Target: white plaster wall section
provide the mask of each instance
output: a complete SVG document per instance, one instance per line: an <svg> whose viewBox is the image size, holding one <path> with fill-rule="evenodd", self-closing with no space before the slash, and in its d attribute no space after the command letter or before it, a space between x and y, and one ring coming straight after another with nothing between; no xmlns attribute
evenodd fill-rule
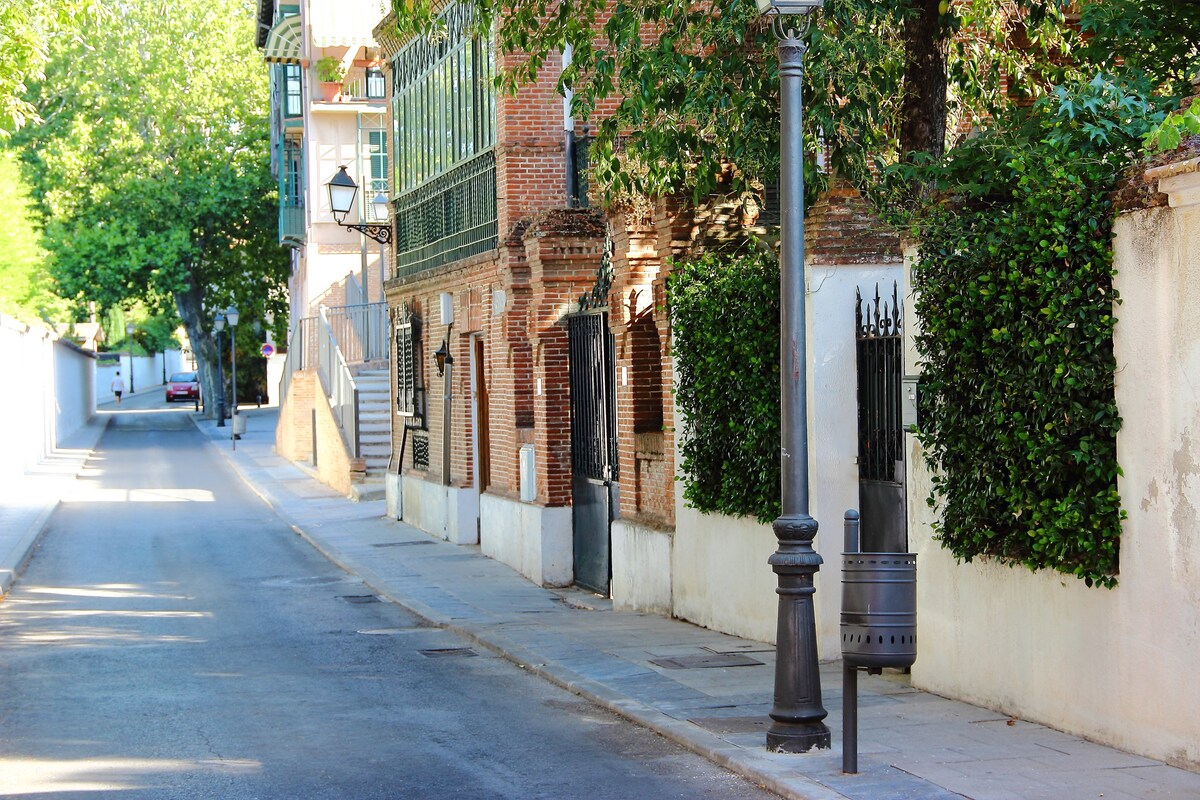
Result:
<svg viewBox="0 0 1200 800"><path fill-rule="evenodd" d="M612 594L614 607L618 609L668 615L672 614L672 595L671 566L673 533L618 519L613 522L611 528L612 554Z"/></svg>
<svg viewBox="0 0 1200 800"><path fill-rule="evenodd" d="M405 476L402 482L402 497L403 521L442 539L447 539L447 509L445 487L438 483L434 483L415 477Z"/></svg>
<svg viewBox="0 0 1200 800"><path fill-rule="evenodd" d="M56 445L61 446L65 438L81 428L92 418L95 412L93 377L95 360L92 354L59 340L53 348L55 382L56 436Z"/></svg>
<svg viewBox="0 0 1200 800"><path fill-rule="evenodd" d="M473 487L446 487L446 500L448 517L446 539L452 543L462 545L474 545L479 543L479 495Z"/></svg>
<svg viewBox="0 0 1200 800"><path fill-rule="evenodd" d="M677 489L676 530L673 542L672 571L673 610L676 616L712 629L760 641L774 642L776 634L777 601L775 576L768 563L769 556L776 550L776 539L769 525L764 525L751 518L735 518L717 514L703 514L682 504L681 489Z"/></svg>
<svg viewBox="0 0 1200 800"><path fill-rule="evenodd" d="M485 493L480 496L481 550L484 554L511 567L539 585L550 586L567 586L573 581L573 545L570 507L548 508Z"/></svg>
<svg viewBox="0 0 1200 800"><path fill-rule="evenodd" d="M821 658L835 658L840 656L840 625L841 555L844 541L843 530L845 510L859 507L857 454L858 442L855 301L857 291L873 301L877 289L890 308L894 285L903 296L903 272L900 264L877 264L809 265L811 290L808 295L806 326L812 360L808 378L810 477L810 513L820 524L814 546L825 561L816 577L818 640Z"/></svg>
<svg viewBox="0 0 1200 800"><path fill-rule="evenodd" d="M390 519L399 520L403 519L402 510L402 486L403 476L389 471L384 476L386 516Z"/></svg>
<svg viewBox="0 0 1200 800"><path fill-rule="evenodd" d="M1178 305L1180 286L1200 284L1200 250L1184 246L1175 212L1159 210L1128 214L1116 223L1116 287L1123 299L1115 340L1117 401L1126 424L1118 437L1118 455L1125 474L1119 484L1129 516L1122 536L1120 585L1115 590L1091 589L1069 575L1004 566L988 558L961 565L932 538L933 513L925 506L929 477L910 436L910 539L920 556L918 582L918 659L913 671L913 685L997 709L1148 756L1195 768L1200 762L1200 681L1182 680L1200 660L1200 625L1194 562L1196 557L1197 449L1191 445L1200 398L1180 373L1189 369L1199 350L1186 309ZM1182 221L1190 236L1198 220Z"/></svg>

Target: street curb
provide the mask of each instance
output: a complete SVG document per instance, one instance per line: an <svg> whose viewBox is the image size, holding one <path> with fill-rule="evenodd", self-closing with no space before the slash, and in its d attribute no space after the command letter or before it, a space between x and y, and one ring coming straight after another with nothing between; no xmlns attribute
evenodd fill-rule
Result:
<svg viewBox="0 0 1200 800"><path fill-rule="evenodd" d="M16 558L11 561L11 566L0 567L0 600L7 596L12 586L22 573L32 557L37 543L45 529L48 520L61 503L60 499L56 498L51 502L47 503L9 552L9 556L16 554Z"/></svg>
<svg viewBox="0 0 1200 800"><path fill-rule="evenodd" d="M370 570L352 567L336 549L325 544L305 529L271 493L256 485L236 461L232 454L217 446L218 450L234 469L244 484L270 508L294 532L332 563L345 572L359 578L377 594L434 626L457 634L509 661L522 669L635 723L788 800L845 800L847 796L797 772L784 780L746 759L747 752L692 724L670 716L652 707L622 694L551 661L543 661L523 647L474 624L461 624L422 602L396 595L387 589L383 578ZM192 418L200 432L215 446L217 442L199 427L199 421ZM786 758L803 758L803 755L791 755ZM771 758L764 750L763 759Z"/></svg>

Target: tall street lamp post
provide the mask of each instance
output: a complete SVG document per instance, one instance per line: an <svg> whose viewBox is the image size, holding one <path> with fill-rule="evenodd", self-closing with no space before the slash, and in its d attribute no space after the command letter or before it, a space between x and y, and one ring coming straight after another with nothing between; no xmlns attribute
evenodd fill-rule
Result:
<svg viewBox="0 0 1200 800"><path fill-rule="evenodd" d="M222 313L218 312L214 320L214 334L217 339L217 376L218 380L217 391L217 422L216 427L224 427L225 410L224 395L221 336L226 321Z"/></svg>
<svg viewBox="0 0 1200 800"><path fill-rule="evenodd" d="M799 753L831 747L830 731L823 721L828 712L822 707L814 609L814 578L823 560L812 546L819 524L809 513L808 443L806 386L808 359L805 325L805 288L802 93L803 57L807 47L805 39L812 13L822 6L822 0L757 0L759 12L772 15L780 62L781 126L780 200L781 204L780 296L781 308L781 484L782 514L772 525L779 547L769 560L778 581L777 653L774 698L766 744L769 751Z"/></svg>
<svg viewBox="0 0 1200 800"><path fill-rule="evenodd" d="M230 327L231 375L232 396L231 401L231 437L232 449L236 450L236 441L238 437L237 398L236 357L236 337L235 333L239 318L239 311L232 306L225 311L225 317Z"/></svg>
<svg viewBox="0 0 1200 800"><path fill-rule="evenodd" d="M134 323L127 323L125 328L127 337L130 365L129 372L129 393L132 397L135 391L134 382L133 343L133 335L135 328Z"/></svg>

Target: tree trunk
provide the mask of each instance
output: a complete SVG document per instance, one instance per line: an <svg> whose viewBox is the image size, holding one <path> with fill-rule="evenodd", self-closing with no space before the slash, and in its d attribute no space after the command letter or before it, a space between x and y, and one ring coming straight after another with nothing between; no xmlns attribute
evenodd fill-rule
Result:
<svg viewBox="0 0 1200 800"><path fill-rule="evenodd" d="M175 291L174 296L177 310L187 332L197 364L201 386L201 392L205 402L204 413L206 418L215 418L217 410L216 399L225 388L218 385L216 364L219 352L203 310L203 290L193 285L182 291Z"/></svg>
<svg viewBox="0 0 1200 800"><path fill-rule="evenodd" d="M926 152L937 158L943 154L946 140L947 92L947 54L948 40L939 15L939 0L915 0L916 11L905 21L903 33L905 43L906 59L900 140L901 157L906 160L911 153Z"/></svg>

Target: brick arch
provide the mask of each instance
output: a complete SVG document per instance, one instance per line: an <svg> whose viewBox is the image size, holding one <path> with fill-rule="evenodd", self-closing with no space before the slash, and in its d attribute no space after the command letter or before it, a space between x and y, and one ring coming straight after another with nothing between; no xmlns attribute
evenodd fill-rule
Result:
<svg viewBox="0 0 1200 800"><path fill-rule="evenodd" d="M631 374L633 433L660 432L663 428L664 408L661 341L654 316L649 310L631 320L628 329L629 361Z"/></svg>

